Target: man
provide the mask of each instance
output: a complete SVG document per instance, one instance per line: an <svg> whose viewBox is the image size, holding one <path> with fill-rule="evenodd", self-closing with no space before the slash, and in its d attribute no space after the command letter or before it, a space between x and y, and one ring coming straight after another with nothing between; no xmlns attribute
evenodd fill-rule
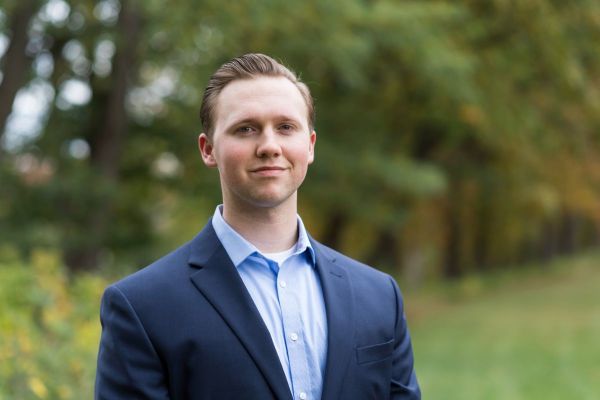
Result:
<svg viewBox="0 0 600 400"><path fill-rule="evenodd" d="M96 399L312 399L339 400L420 399L420 393L413 367L413 356L399 289L392 278L330 249L309 237L297 212L297 192L313 159L316 138L312 98L307 87L288 69L264 54L247 54L227 62L212 76L204 95L200 114L204 130L197 141L204 164L218 169L224 203L196 238L156 262L106 289L100 310L103 329L100 345L96 386Z"/></svg>

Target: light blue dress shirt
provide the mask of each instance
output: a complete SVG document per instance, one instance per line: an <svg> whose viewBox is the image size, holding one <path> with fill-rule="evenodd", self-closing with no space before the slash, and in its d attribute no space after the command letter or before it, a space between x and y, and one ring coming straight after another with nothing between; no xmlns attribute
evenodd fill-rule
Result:
<svg viewBox="0 0 600 400"><path fill-rule="evenodd" d="M298 216L298 240L287 256L286 252L272 255L273 260L260 251L228 225L221 215L222 206L218 206L212 219L213 228L239 273L269 331L294 399L304 400L311 399L317 400L321 398L327 350L327 328L326 313L320 281L315 266L315 256L301 219ZM280 263L274 260L284 258Z"/></svg>

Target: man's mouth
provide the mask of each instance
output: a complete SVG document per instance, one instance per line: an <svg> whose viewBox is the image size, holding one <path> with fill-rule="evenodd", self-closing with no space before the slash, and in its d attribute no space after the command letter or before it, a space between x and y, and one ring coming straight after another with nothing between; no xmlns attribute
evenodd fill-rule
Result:
<svg viewBox="0 0 600 400"><path fill-rule="evenodd" d="M276 176L280 174L286 170L286 168L279 166L263 166L251 169L251 172L258 175L263 176Z"/></svg>
<svg viewBox="0 0 600 400"><path fill-rule="evenodd" d="M264 167L260 167L250 170L253 172L274 171L282 171L286 169L284 167L276 166L262 166Z"/></svg>

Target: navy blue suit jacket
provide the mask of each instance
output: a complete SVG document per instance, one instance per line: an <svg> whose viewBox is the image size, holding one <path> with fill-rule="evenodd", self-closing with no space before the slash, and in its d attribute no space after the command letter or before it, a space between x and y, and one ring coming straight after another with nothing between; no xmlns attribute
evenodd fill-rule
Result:
<svg viewBox="0 0 600 400"><path fill-rule="evenodd" d="M145 268L107 288L103 297L100 316L103 328L98 357L95 395L97 399L219 399L291 400L292 396L270 335L244 284L209 222L205 228L190 242ZM391 277L340 254L311 239L316 255L316 264L323 290L328 324L328 348L322 400L419 399L420 394L413 367L413 356L399 289Z"/></svg>

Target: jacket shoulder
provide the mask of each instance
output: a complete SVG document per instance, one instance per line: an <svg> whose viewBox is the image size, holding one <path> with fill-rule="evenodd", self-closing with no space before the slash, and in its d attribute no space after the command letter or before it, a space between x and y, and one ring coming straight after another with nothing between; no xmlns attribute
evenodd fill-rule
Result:
<svg viewBox="0 0 600 400"><path fill-rule="evenodd" d="M364 263L350 257L319 242L313 240L313 244L328 258L344 269L352 277L368 279L372 280L389 282L390 279L394 279L390 275Z"/></svg>
<svg viewBox="0 0 600 400"><path fill-rule="evenodd" d="M143 294L162 292L170 285L178 281L180 277L189 276L187 272L189 268L188 261L192 242L188 242L150 264L112 284L129 297L130 295Z"/></svg>

